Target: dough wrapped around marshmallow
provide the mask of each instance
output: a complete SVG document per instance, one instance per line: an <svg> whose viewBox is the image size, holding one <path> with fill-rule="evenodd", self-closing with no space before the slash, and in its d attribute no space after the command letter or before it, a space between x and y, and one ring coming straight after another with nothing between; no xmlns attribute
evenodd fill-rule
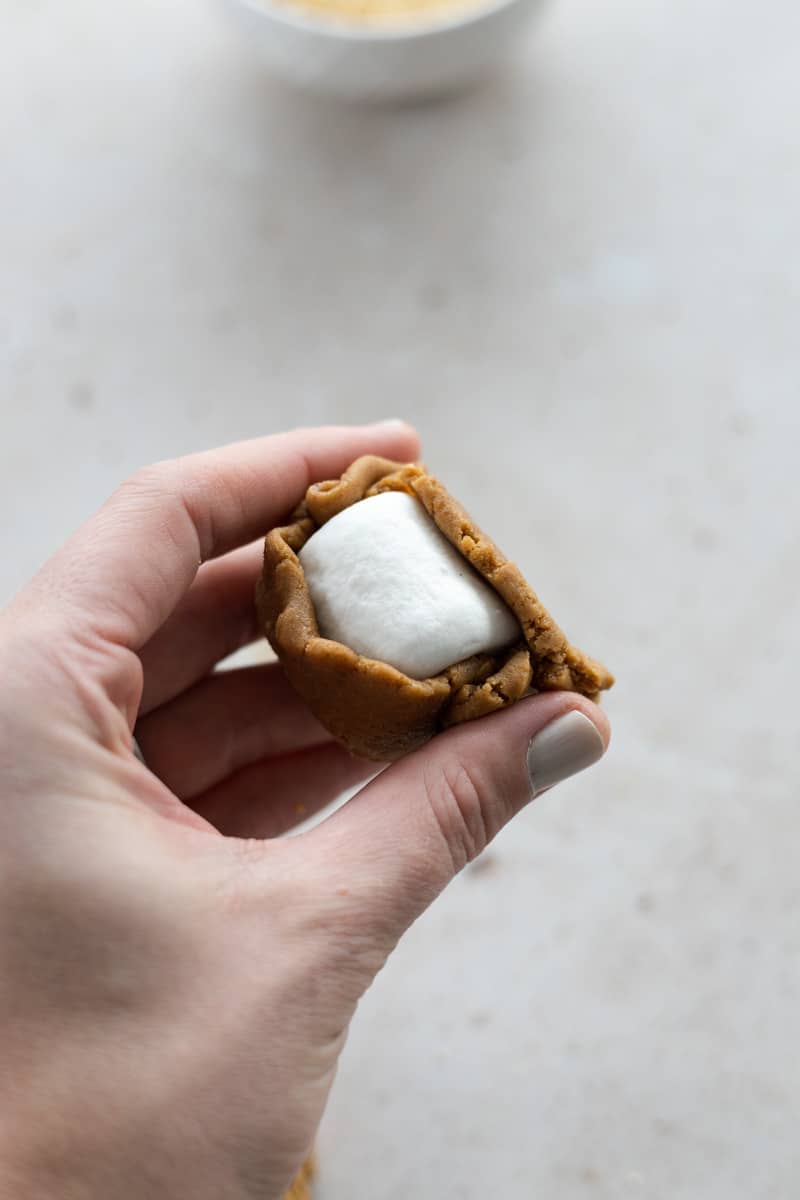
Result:
<svg viewBox="0 0 800 1200"><path fill-rule="evenodd" d="M614 679L605 668L569 644L518 569L473 522L444 486L421 466L369 456L356 460L340 479L312 485L287 526L271 530L266 537L262 575L256 590L260 622L291 683L330 732L355 754L378 761L396 760L449 726L499 710L535 690L573 690L595 699Z"/></svg>

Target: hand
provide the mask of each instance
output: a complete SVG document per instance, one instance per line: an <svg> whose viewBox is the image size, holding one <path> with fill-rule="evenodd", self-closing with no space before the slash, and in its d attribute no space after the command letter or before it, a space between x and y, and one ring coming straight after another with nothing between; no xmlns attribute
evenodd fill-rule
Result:
<svg viewBox="0 0 800 1200"><path fill-rule="evenodd" d="M496 715L452 730L382 773L317 828L291 839L278 836L376 768L348 756L302 706L275 665L211 674L219 659L256 636L252 595L261 552L254 540L287 516L312 481L338 476L357 456L371 452L406 461L418 454L417 436L403 425L297 431L157 465L130 478L0 615L0 765L4 789L0 809L0 1195L86 1200L268 1200L279 1197L313 1141L355 1006L405 930L455 875L538 790L598 758L608 737L605 717L575 694L538 695ZM149 767L131 753L134 725Z"/></svg>

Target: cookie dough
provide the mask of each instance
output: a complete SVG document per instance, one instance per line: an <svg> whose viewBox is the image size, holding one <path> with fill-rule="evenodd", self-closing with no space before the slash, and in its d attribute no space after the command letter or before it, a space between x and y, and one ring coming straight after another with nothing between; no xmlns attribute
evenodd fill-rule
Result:
<svg viewBox="0 0 800 1200"><path fill-rule="evenodd" d="M418 747L445 727L494 712L537 690L572 690L593 698L613 684L613 677L604 667L571 645L517 568L475 524L442 484L419 464L402 464L368 455L354 462L341 478L312 485L288 525L269 531L265 541L263 571L256 590L260 622L290 681L322 723L355 754L378 761L391 761ZM505 648L482 648L421 680L380 659L361 654L354 647L322 635L303 567L302 551L314 534L346 509L383 493L400 493L413 499L461 557L485 581L514 616L520 636Z"/></svg>
<svg viewBox="0 0 800 1200"><path fill-rule="evenodd" d="M310 1158L303 1165L283 1199L284 1200L312 1200L311 1181L314 1174L314 1166L313 1162Z"/></svg>
<svg viewBox="0 0 800 1200"><path fill-rule="evenodd" d="M391 490L349 506L325 523L298 552L322 636L349 646L361 656L385 662L414 679L426 679L482 650L491 654L522 639L521 626L498 594L447 540L415 496Z"/></svg>

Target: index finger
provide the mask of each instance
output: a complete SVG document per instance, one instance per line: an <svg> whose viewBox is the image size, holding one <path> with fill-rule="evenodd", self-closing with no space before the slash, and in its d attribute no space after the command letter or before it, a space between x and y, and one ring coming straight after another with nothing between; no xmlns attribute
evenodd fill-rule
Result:
<svg viewBox="0 0 800 1200"><path fill-rule="evenodd" d="M80 620L103 638L137 651L161 625L189 587L201 563L254 539L286 517L312 482L337 477L360 455L372 453L404 461L415 458L420 450L417 433L400 421L357 427L336 426L299 429L155 464L131 476L46 565L43 593Z"/></svg>

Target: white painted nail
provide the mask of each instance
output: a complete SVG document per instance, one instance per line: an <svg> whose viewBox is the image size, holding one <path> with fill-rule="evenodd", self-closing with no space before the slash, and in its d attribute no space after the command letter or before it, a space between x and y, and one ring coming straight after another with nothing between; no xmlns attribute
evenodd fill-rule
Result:
<svg viewBox="0 0 800 1200"><path fill-rule="evenodd" d="M405 420L401 418L389 418L374 423L376 427L387 428L406 429L409 427L409 423Z"/></svg>
<svg viewBox="0 0 800 1200"><path fill-rule="evenodd" d="M581 712L572 711L556 719L535 735L529 743L527 754L527 764L532 793L534 797L563 780L593 765L603 756L605 749L603 739L593 722Z"/></svg>

